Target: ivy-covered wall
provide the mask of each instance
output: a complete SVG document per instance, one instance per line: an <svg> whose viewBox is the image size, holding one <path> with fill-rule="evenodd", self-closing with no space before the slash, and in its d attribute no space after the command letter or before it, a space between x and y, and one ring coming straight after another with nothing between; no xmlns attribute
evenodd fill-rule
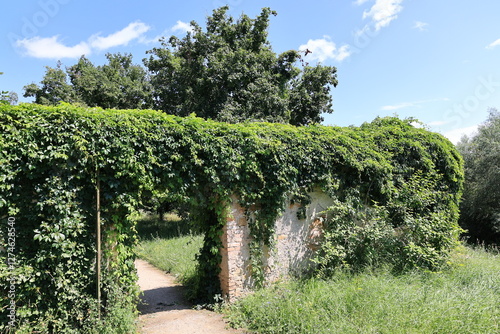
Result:
<svg viewBox="0 0 500 334"><path fill-rule="evenodd" d="M222 228L226 221L231 196L235 195L243 208L251 209L253 217L249 225L254 242L252 255L258 264L260 246L272 243L274 223L288 201L304 204L309 201L307 193L317 187L341 204L347 212L362 206L377 207L377 213L394 233L394 248L406 264L432 268L442 261L458 236L458 204L462 187L462 160L451 143L440 135L413 127L408 119L382 118L358 127L293 126L263 123L226 124L203 120L195 117L180 118L153 111L122 111L78 108L70 105L51 107L24 104L16 107L0 106L0 230L3 249L1 255L7 257L10 231L15 235L15 247L10 249L15 257L15 265L9 267L6 260L0 263L2 324L8 320L6 311L12 301L8 296L11 277L15 277L15 303L17 319L21 324L30 321L60 332L92 327L96 312L95 291L95 259L96 183L100 179L103 239L106 246L103 261L103 316L120 308L130 308L136 296L133 247L136 241L134 222L129 218L140 203L153 197L184 202L191 207L190 216L205 230L205 242L199 261L201 275L199 295L212 295L220 292L219 271ZM335 223L349 216L337 212L333 217ZM11 219L15 219L15 229L9 231ZM259 267L254 265L255 272L258 278Z"/></svg>

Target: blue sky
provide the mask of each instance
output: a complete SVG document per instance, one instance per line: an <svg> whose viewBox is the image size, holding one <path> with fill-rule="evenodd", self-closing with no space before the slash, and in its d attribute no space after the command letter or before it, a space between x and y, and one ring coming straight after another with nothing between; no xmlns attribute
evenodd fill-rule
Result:
<svg viewBox="0 0 500 334"><path fill-rule="evenodd" d="M258 16L262 7L270 7L279 14L270 21L269 38L275 52L307 48L313 52L307 57L310 64L320 63L337 67L339 84L332 92L335 113L325 115L325 125L359 125L378 116L395 115L402 117L414 117L424 122L433 131L440 132L456 143L463 133L472 134L477 125L486 119L488 107L500 107L500 0L460 1L456 0L313 0L308 2L244 0L195 0L173 1L144 0L140 1L122 0L24 0L4 2L0 16L0 73L0 90L17 91L21 101L31 101L22 97L23 86L33 82L39 83L45 72L45 66L55 67L59 59L64 66L72 66L83 53L95 64L104 64L106 53L133 53L135 63L141 63L146 51L160 45L157 41L160 36L183 36L189 28L189 22L194 20L203 26L206 18L214 9L226 4L230 6L230 14L238 18L243 12L251 17Z"/></svg>

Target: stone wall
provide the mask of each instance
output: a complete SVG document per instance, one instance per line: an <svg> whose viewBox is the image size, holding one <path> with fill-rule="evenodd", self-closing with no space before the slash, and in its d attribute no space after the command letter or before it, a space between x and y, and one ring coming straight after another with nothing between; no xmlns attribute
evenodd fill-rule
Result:
<svg viewBox="0 0 500 334"><path fill-rule="evenodd" d="M319 214L330 206L333 202L328 196L318 190L309 194L312 202L306 207L305 219L299 219L297 215L300 206L296 204L287 206L286 210L275 222L274 244L272 248L264 247L263 252L264 256L263 260L266 284L295 275L298 275L311 268L313 264L310 260L318 246L317 242L322 232L322 220ZM245 211L238 203L237 198L233 196L231 206L231 211L223 230L222 241L223 246L220 279L222 291L227 300L232 301L252 291L254 284L250 259L250 232Z"/></svg>

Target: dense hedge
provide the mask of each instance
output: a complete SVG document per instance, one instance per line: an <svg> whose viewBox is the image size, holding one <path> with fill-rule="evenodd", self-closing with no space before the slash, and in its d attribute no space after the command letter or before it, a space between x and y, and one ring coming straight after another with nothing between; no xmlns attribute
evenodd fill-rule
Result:
<svg viewBox="0 0 500 334"><path fill-rule="evenodd" d="M129 310L136 297L133 245L136 241L134 222L129 218L140 203L153 197L188 203L191 215L205 231L205 245L199 258L200 294L218 293L219 236L221 225L225 222L229 195L238 194L243 206L256 209L256 218L251 227L254 238L258 243L270 243L274 219L280 214L287 199L307 203L307 191L319 186L333 197L355 209L362 206L384 208L384 221L392 227L395 254L414 266L432 267L441 262L458 237L458 203L462 187L462 161L451 143L440 135L413 127L408 119L382 118L361 126L344 128L319 126L298 127L264 123L227 124L207 121L194 117L180 118L153 111L121 111L79 108L68 105L49 107L25 104L16 107L0 106L0 228L4 247L8 246L9 222L15 219L15 269L13 273L4 261L0 264L2 324L7 323L6 313L11 301L8 296L10 286L9 277L15 277L15 298L18 321L22 324L30 322L53 332L89 331L96 326L95 267L96 178L100 179L103 232L107 251L104 257L104 317Z"/></svg>

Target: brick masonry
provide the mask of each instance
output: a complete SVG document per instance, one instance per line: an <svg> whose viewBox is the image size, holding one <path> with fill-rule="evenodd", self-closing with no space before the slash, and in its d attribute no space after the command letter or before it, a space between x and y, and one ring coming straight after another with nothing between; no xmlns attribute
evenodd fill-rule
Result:
<svg viewBox="0 0 500 334"><path fill-rule="evenodd" d="M264 258L263 260L266 284L295 275L299 275L311 268L313 264L310 260L317 247L317 241L322 232L319 213L329 207L333 202L328 196L318 190L309 194L311 202L306 208L306 219L298 219L297 212L300 206L296 204L288 206L281 216L275 221L275 231L273 247L263 249ZM222 289L225 299L231 302L251 292L254 285L251 273L250 250L249 246L251 239L245 208L240 206L236 197L232 197L230 212L221 237L223 246L222 253L221 271L219 276Z"/></svg>

